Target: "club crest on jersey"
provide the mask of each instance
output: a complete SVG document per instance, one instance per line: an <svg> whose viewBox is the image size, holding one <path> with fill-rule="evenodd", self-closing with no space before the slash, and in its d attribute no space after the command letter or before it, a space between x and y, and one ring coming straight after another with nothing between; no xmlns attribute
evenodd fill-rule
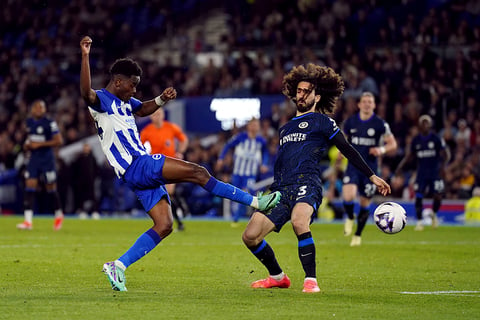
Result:
<svg viewBox="0 0 480 320"><path fill-rule="evenodd" d="M367 130L367 134L370 136L374 136L375 134L375 130L374 128L370 128Z"/></svg>
<svg viewBox="0 0 480 320"><path fill-rule="evenodd" d="M43 127L40 127L40 126L36 128L37 135L38 134L42 134L43 132Z"/></svg>
<svg viewBox="0 0 480 320"><path fill-rule="evenodd" d="M309 123L308 125L308 122L302 122L297 126L301 129L304 129L308 127Z"/></svg>

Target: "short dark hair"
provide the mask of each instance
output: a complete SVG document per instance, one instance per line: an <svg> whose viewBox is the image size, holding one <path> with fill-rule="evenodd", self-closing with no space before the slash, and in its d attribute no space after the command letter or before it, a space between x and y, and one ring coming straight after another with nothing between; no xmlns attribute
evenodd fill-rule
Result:
<svg viewBox="0 0 480 320"><path fill-rule="evenodd" d="M316 93L322 97L316 106L316 111L324 113L332 113L335 107L337 99L343 94L345 88L344 83L340 75L336 73L332 68L309 63L306 67L302 65L294 67L289 73L284 76L283 81L283 94L291 99L296 98L296 92L299 82L305 81L313 84Z"/></svg>
<svg viewBox="0 0 480 320"><path fill-rule="evenodd" d="M142 70L138 63L132 59L128 58L123 58L121 59L117 59L113 64L111 67L109 72L111 76L118 74L123 75L128 77L135 76L141 76L142 74Z"/></svg>

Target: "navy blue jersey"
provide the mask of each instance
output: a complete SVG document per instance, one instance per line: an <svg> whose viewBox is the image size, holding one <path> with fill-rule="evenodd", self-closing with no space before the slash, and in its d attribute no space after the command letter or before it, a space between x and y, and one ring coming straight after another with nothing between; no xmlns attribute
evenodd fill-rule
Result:
<svg viewBox="0 0 480 320"><path fill-rule="evenodd" d="M374 172L378 172L378 159L373 155L369 154L369 148L381 146L384 135L390 135L391 131L389 125L383 120L374 114L368 120L361 120L358 112L350 117L345 121L343 130L352 146L357 150Z"/></svg>
<svg viewBox="0 0 480 320"><path fill-rule="evenodd" d="M416 157L417 161L417 174L418 178L424 177L427 178L435 178L439 176L440 167L441 163L440 152L446 148L445 142L434 133L429 133L428 135L424 136L420 134L413 138L410 147L410 152Z"/></svg>
<svg viewBox="0 0 480 320"><path fill-rule="evenodd" d="M43 142L47 141L52 140L54 135L59 133L58 126L56 122L46 117L44 117L37 120L33 118L29 118L26 120L27 132L27 139L33 142ZM31 155L30 162L45 163L51 162L52 163L55 161L53 149L52 147L43 147L31 150Z"/></svg>
<svg viewBox="0 0 480 320"><path fill-rule="evenodd" d="M326 115L319 113L308 113L301 116L293 118L279 129L280 139L280 144L274 170L274 183L271 189L279 189L284 186L306 183L320 184L321 170L320 161L330 145L330 141L340 130L334 120Z"/></svg>

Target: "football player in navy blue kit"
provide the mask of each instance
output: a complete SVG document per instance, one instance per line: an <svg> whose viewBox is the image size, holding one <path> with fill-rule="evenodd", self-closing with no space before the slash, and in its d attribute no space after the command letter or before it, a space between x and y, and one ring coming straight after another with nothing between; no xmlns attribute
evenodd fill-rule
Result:
<svg viewBox="0 0 480 320"><path fill-rule="evenodd" d="M388 124L374 113L375 106L375 100L373 94L369 92L363 92L358 103L359 112L354 114L345 121L343 129L350 143L362 156L374 172L378 172L379 162L379 158L386 154L390 154L397 150L397 142ZM361 235L369 217L371 200L376 191L376 186L361 172L353 165L349 163L343 178L342 194L344 203L344 207L347 217L344 227L344 236L351 236L354 223L354 202L358 192L360 199L360 209L357 218L357 228L351 240L350 246L361 246Z"/></svg>
<svg viewBox="0 0 480 320"><path fill-rule="evenodd" d="M333 113L337 99L344 92L344 84L342 79L333 69L309 63L306 67L300 66L295 67L283 78L283 94L295 102L297 109L296 116L279 129L280 146L274 168L274 182L271 187L271 191L280 191L282 196L280 201L269 214L254 212L242 236L245 245L268 270L269 277L251 283L252 288L288 288L291 282L279 265L272 249L264 237L273 231L278 232L290 220L298 240L298 254L305 273L303 292L312 293L320 291L316 278L315 244L310 229L313 214L318 210L322 200L321 166L319 164L331 144L335 145L347 158L353 164L377 186L379 192L383 195L390 193L390 186L373 172L360 155L347 141L334 120L325 114Z"/></svg>
<svg viewBox="0 0 480 320"><path fill-rule="evenodd" d="M431 117L427 115L422 115L419 119L419 134L413 138L405 156L400 162L395 171L396 175L400 175L405 164L415 159L417 160L416 180L414 185L415 195L415 207L417 219L416 231L421 231L424 229L422 213L423 209L423 199L426 195L433 194L433 202L432 209L433 213L432 220L432 227L437 229L438 225L437 213L440 207L445 187L443 177L443 171L450 158L450 152L443 139L442 139L431 130L433 122Z"/></svg>
<svg viewBox="0 0 480 320"><path fill-rule="evenodd" d="M48 194L51 198L55 216L54 223L54 229L57 230L61 229L64 217L57 188L56 181L57 177L56 173L54 148L62 145L63 141L56 122L46 117L46 103L42 100L37 100L33 102L31 109L31 116L26 120L27 132L27 138L24 144L24 149L30 153L30 157L26 168L25 175L24 216L24 222L17 225L17 229L30 230L33 228L33 215L35 196L40 181L44 182Z"/></svg>

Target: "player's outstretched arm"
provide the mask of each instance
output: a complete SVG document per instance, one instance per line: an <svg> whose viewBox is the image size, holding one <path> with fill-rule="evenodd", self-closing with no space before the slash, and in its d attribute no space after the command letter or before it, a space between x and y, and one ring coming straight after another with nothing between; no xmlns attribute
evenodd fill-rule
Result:
<svg viewBox="0 0 480 320"><path fill-rule="evenodd" d="M146 101L142 102L142 106L135 114L139 116L147 116L155 112L158 108L163 106L167 102L176 98L177 94L176 90L172 87L168 87L163 91L161 95L151 100Z"/></svg>
<svg viewBox="0 0 480 320"><path fill-rule="evenodd" d="M96 104L97 100L97 96L95 91L91 87L91 80L89 59L89 55L91 47L92 39L88 36L84 36L80 42L80 46L82 55L80 77L80 89L81 95L84 100L88 105L92 105Z"/></svg>

